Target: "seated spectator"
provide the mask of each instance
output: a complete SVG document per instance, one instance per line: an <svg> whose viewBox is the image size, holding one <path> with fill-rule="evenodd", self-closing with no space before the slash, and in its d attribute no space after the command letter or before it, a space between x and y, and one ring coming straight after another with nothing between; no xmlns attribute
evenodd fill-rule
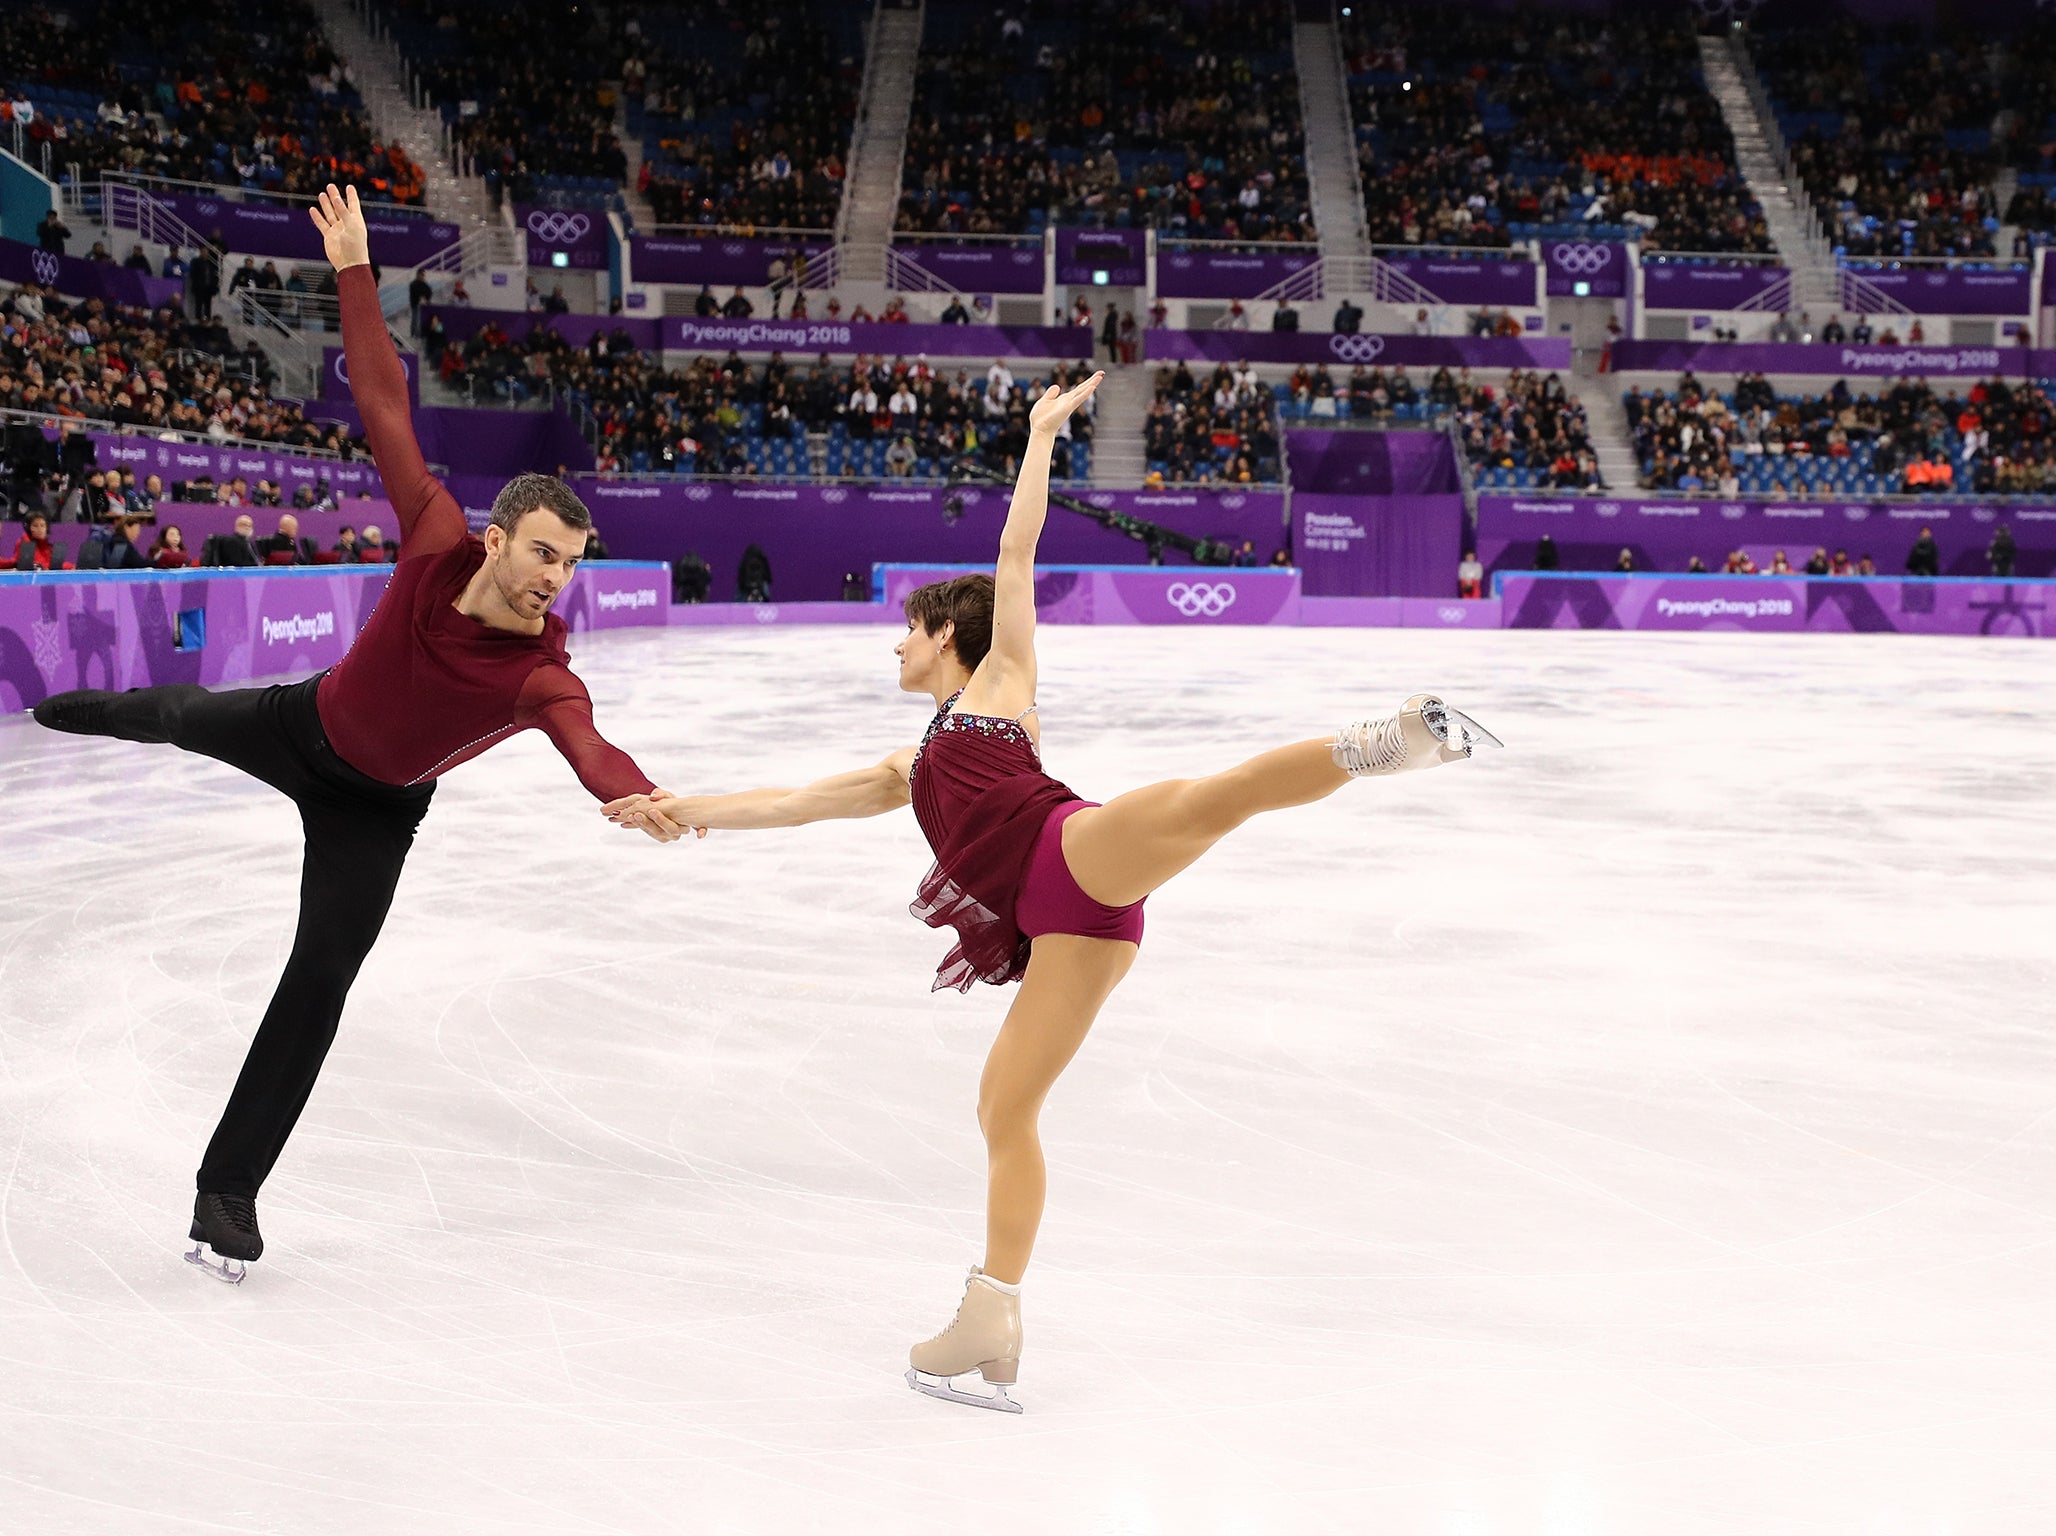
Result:
<svg viewBox="0 0 2056 1536"><path fill-rule="evenodd" d="M182 533L178 525L168 525L159 530L146 556L149 565L161 569L177 569L196 564L195 558L184 546Z"/></svg>
<svg viewBox="0 0 2056 1536"><path fill-rule="evenodd" d="M1818 547L1809 558L1805 567L1805 573L1810 576L1827 576L1832 568L1825 547Z"/></svg>
<svg viewBox="0 0 2056 1536"><path fill-rule="evenodd" d="M290 512L280 515L275 534L255 543L255 547L262 563L269 565L294 565L311 563L313 554L312 542L299 539L299 525L297 517Z"/></svg>
<svg viewBox="0 0 2056 1536"><path fill-rule="evenodd" d="M246 513L235 518L232 533L211 537L203 551L202 564L226 567L256 567L265 563L255 544L253 519Z"/></svg>
<svg viewBox="0 0 2056 1536"><path fill-rule="evenodd" d="M342 525L338 533L338 537L332 552L339 557L339 563L355 563L358 556L358 542L355 529L350 525Z"/></svg>
<svg viewBox="0 0 2056 1536"><path fill-rule="evenodd" d="M1619 552L1614 569L1616 573L1627 574L1633 574L1635 567L1633 554L1631 548L1623 547Z"/></svg>
<svg viewBox="0 0 2056 1536"><path fill-rule="evenodd" d="M1937 577L1941 574L1939 546L1933 536L1931 527L1923 526L1919 536L1910 549L1905 562L1905 569L1909 575L1919 577Z"/></svg>
<svg viewBox="0 0 2056 1536"><path fill-rule="evenodd" d="M383 539L381 529L376 525L367 525L362 531L358 544L358 563L388 563L397 558L397 548L388 548Z"/></svg>
<svg viewBox="0 0 2056 1536"><path fill-rule="evenodd" d="M1784 549L1779 549L1775 551L1768 574L1777 575L1789 575L1793 573Z"/></svg>
<svg viewBox="0 0 2056 1536"><path fill-rule="evenodd" d="M26 520L23 533L19 536L13 554L13 568L21 572L34 569L49 570L59 567L60 562L54 545L49 536L49 525L47 517L40 513L34 513Z"/></svg>
<svg viewBox="0 0 2056 1536"><path fill-rule="evenodd" d="M1458 570L1459 597L1473 600L1482 596L1484 569L1474 550L1466 550Z"/></svg>

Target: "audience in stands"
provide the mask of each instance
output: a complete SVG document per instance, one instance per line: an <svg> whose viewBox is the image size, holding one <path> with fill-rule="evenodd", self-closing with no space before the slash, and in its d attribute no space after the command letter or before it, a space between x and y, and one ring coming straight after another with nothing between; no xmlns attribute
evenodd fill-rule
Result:
<svg viewBox="0 0 2056 1536"><path fill-rule="evenodd" d="M35 107L27 137L50 145L53 167L91 181L109 170L289 193L311 193L331 180L356 183L367 200L405 204L422 201L424 173L401 147L376 141L352 82L323 36L320 17L304 0L244 0L232 7L178 6L142 0L68 0L62 8L41 3L0 8L0 83Z"/></svg>
<svg viewBox="0 0 2056 1536"><path fill-rule="evenodd" d="M1773 248L1762 215L1735 165L1732 137L1702 75L1690 16L1629 7L1609 16L1583 17L1536 9L1505 13L1407 0L1372 0L1348 8L1343 28L1371 239L1380 244L1502 247L1522 236L1546 233L1622 238L1636 232L1648 251L1767 252Z"/></svg>
<svg viewBox="0 0 2056 1536"><path fill-rule="evenodd" d="M1454 421L1473 471L1510 472L1516 484L1578 490L1604 490L1584 407L1556 372L1511 371L1503 388L1474 382L1467 369L1455 372L1443 367L1432 376L1425 396L1436 415L1446 414Z"/></svg>
<svg viewBox="0 0 2056 1536"><path fill-rule="evenodd" d="M1152 227L1168 235L1227 240L1311 240L1314 236L1306 177L1289 4L1282 0L1049 0L1030 8L1011 3L999 13L971 0L940 0L930 6L903 166L898 229L912 231L1020 234L1047 224Z"/></svg>
<svg viewBox="0 0 2056 1536"><path fill-rule="evenodd" d="M1980 36L1919 31L1911 26L1871 27L1847 20L1828 25L1809 15L1800 23L1757 32L1750 49L1773 103L1802 180L1829 230L1831 243L1853 255L1988 256L1995 253L1996 203L1991 181L1998 161L1989 132L2001 106Z"/></svg>
<svg viewBox="0 0 2056 1536"><path fill-rule="evenodd" d="M1167 485L1274 482L1281 477L1276 397L1246 363L1234 366L1222 363L1201 381L1183 362L1158 370L1153 398L1145 419L1145 453L1150 472Z"/></svg>

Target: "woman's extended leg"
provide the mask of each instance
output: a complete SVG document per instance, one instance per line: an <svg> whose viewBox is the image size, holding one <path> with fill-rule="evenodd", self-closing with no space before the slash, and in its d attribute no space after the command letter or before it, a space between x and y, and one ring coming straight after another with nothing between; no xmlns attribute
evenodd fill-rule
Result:
<svg viewBox="0 0 2056 1536"><path fill-rule="evenodd" d="M1133 963L1138 946L1121 941L1051 934L1035 938L1031 958L1017 994L986 1061L980 1084L978 1113L988 1150L987 1242L982 1271L1007 1284L1017 1284L1025 1271L1042 1215L1046 1186L1045 1166L1038 1133L1039 1111L1052 1085L1080 1047L1102 1005Z"/></svg>
<svg viewBox="0 0 2056 1536"><path fill-rule="evenodd" d="M1326 797L1350 781L1350 775L1334 762L1330 740L1307 740L1264 753L1226 771L1202 778L1164 781L1122 794L1102 806L1077 811L1064 823L1062 849L1066 863L1080 888L1096 902L1118 907L1141 900L1202 855L1221 838L1256 814L1310 803Z"/></svg>

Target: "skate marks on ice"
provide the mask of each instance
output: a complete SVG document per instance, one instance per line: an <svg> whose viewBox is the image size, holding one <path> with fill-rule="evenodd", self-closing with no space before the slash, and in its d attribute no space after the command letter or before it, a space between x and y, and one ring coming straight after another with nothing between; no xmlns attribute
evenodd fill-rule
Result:
<svg viewBox="0 0 2056 1536"><path fill-rule="evenodd" d="M0 880L0 1524L39 1531L710 1531L902 1529L907 1508L974 1499L994 1530L1301 1531L1311 1523L1457 1531L2046 1530L2051 1503L2051 1008L2053 652L1969 642L1589 635L1193 634L1045 629L1041 702L1050 770L1090 797L1209 768L1434 690L1512 744L1447 772L1354 784L1322 806L1253 823L1153 901L1144 955L1045 1110L1051 1210L1025 1295L1020 1417L921 1401L901 1384L908 1346L945 1319L982 1238L976 1074L1006 999L928 995L938 939L904 914L927 854L909 817L659 848L605 826L546 743L523 737L444 783L313 1102L262 1203L267 1253L237 1289L177 1261L196 1157L289 945L295 825L277 795L178 754L0 727L0 779L15 817ZM583 639L577 654L606 727L669 787L735 789L863 763L917 737L929 710L891 689L891 633L757 632Z"/></svg>

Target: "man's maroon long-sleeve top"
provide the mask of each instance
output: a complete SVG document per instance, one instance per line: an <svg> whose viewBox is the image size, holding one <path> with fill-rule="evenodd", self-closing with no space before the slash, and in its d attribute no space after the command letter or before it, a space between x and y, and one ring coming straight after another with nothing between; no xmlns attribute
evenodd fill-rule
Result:
<svg viewBox="0 0 2056 1536"><path fill-rule="evenodd" d="M484 544L469 532L461 507L428 470L411 427L404 371L387 332L370 266L361 264L339 272L337 286L351 387L380 476L400 523L400 560L363 633L319 685L317 701L323 727L339 756L365 775L397 786L428 782L523 728L544 730L592 794L605 801L655 788L627 754L607 742L594 727L590 697L569 666L563 620L549 613L539 635L489 627L457 611L455 602L484 560Z"/></svg>

